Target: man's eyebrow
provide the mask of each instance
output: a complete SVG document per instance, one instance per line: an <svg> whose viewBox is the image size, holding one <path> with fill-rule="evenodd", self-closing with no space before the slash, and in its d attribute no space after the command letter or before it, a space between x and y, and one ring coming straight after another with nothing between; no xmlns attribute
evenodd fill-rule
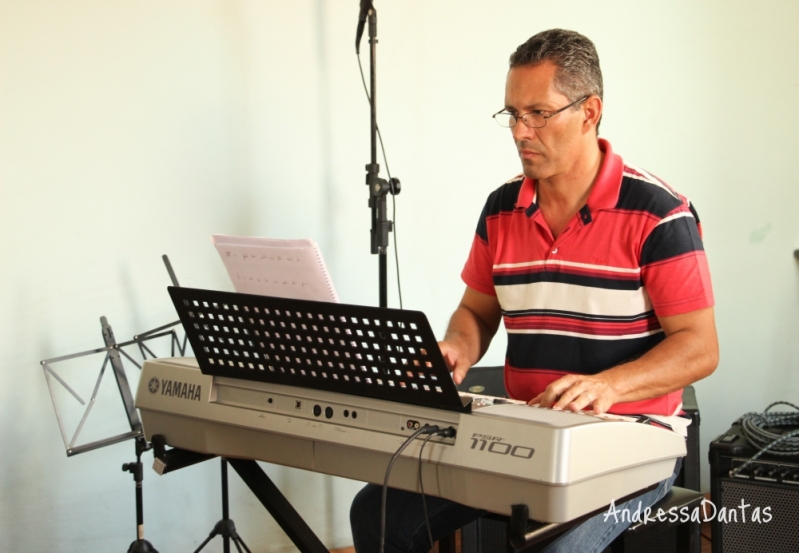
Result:
<svg viewBox="0 0 799 553"><path fill-rule="evenodd" d="M535 104L529 105L522 108L521 112L528 113L534 111L552 111L549 109L541 107L540 103ZM509 112L515 113L519 113L520 111L516 109L516 108L512 106L506 105L504 109Z"/></svg>

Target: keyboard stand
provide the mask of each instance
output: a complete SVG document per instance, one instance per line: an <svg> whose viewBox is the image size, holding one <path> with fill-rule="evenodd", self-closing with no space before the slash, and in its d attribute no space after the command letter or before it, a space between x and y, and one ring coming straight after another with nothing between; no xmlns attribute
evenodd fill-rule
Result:
<svg viewBox="0 0 799 553"><path fill-rule="evenodd" d="M301 553L330 553L268 476L254 460L228 459L229 463L267 510L273 518L297 547Z"/></svg>
<svg viewBox="0 0 799 553"><path fill-rule="evenodd" d="M328 550L258 464L257 461L227 458L227 462L239 475L247 486L259 500L301 553L328 553ZM157 472L165 474L215 457L175 448L166 450L159 444L155 451ZM154 442L162 442L154 436Z"/></svg>
<svg viewBox="0 0 799 553"><path fill-rule="evenodd" d="M223 540L223 553L230 553L230 542L232 541L237 549L238 553L252 553L236 530L234 521L229 517L229 503L227 470L228 460L222 456L221 461L222 506L223 517L216 524L207 537L193 553L199 553L213 539L218 536L221 536Z"/></svg>

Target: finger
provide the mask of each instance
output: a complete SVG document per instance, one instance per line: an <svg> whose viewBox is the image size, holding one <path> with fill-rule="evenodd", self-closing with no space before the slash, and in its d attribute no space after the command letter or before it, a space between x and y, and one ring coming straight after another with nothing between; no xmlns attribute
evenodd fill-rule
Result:
<svg viewBox="0 0 799 553"><path fill-rule="evenodd" d="M551 407L558 398L564 389L566 384L563 381L563 377L549 384L542 393L537 396L542 407Z"/></svg>
<svg viewBox="0 0 799 553"><path fill-rule="evenodd" d="M597 414L602 414L607 412L613 404L612 400L603 397L598 399L593 402L593 411Z"/></svg>
<svg viewBox="0 0 799 553"><path fill-rule="evenodd" d="M450 353L449 345L445 342L439 342L438 347L441 351L441 357L443 357L448 369L451 371L452 370L451 361L449 357Z"/></svg>
<svg viewBox="0 0 799 553"><path fill-rule="evenodd" d="M566 408L580 396L585 391L583 383L579 382L574 382L568 389L564 390L557 400L551 407L556 410L561 409L561 410ZM571 408L569 409L573 410L575 409Z"/></svg>
<svg viewBox="0 0 799 553"><path fill-rule="evenodd" d="M568 409L575 412L578 412L588 408L593 404L595 400L592 394L588 391L584 391L576 396L568 405Z"/></svg>
<svg viewBox="0 0 799 553"><path fill-rule="evenodd" d="M470 367L468 362L464 360L459 360L453 370L453 379L457 385L461 384L467 373Z"/></svg>
<svg viewBox="0 0 799 553"><path fill-rule="evenodd" d="M540 404L543 393L540 393L528 402L528 405L536 405Z"/></svg>
<svg viewBox="0 0 799 553"><path fill-rule="evenodd" d="M540 403L542 407L547 407L555 409L561 409L562 405L558 407L558 403L564 394L575 385L574 377L566 376L550 384L545 390L541 398Z"/></svg>
<svg viewBox="0 0 799 553"><path fill-rule="evenodd" d="M438 343L441 352L446 364L449 371L454 371L457 359L457 353L447 342L443 342L443 341Z"/></svg>

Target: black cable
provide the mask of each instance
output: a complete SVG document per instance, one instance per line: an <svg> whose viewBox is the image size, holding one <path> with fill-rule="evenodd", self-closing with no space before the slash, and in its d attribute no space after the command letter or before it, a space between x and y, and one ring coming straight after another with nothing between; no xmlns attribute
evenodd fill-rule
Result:
<svg viewBox="0 0 799 553"><path fill-rule="evenodd" d="M434 546L428 513L423 483L422 470L422 456L424 447L433 436L440 434L442 431L437 431L427 436L422 444L419 452L418 471L418 476L425 520L431 551Z"/></svg>
<svg viewBox="0 0 799 553"><path fill-rule="evenodd" d="M387 159L379 126L375 123L377 133L380 144L383 159L388 177L389 186L391 187L392 207L392 224L395 259L396 274L400 309L403 309L403 304L400 279L397 239L396 210L396 195ZM359 52L356 52L357 56L359 69L365 93L370 106L372 102L366 83Z"/></svg>
<svg viewBox="0 0 799 553"><path fill-rule="evenodd" d="M754 446L761 449L744 464L730 471L730 477L734 476L750 465L758 458L766 452L776 456L792 456L799 455L799 428L786 434L778 434L765 429L771 427L794 427L799 426L799 407L791 403L783 401L779 401L771 404L761 413L750 412L742 416L740 422L744 436ZM768 413L770 409L777 405L788 405L798 412L782 412Z"/></svg>
<svg viewBox="0 0 799 553"><path fill-rule="evenodd" d="M442 435L454 435L454 430L452 427L442 430L436 425L428 425L426 424L416 431L406 439L393 455L387 467L383 487L381 503L381 523L380 546L380 553L384 553L385 541L386 510L388 483L390 472L395 461L404 450L414 439L423 434L442 433Z"/></svg>
<svg viewBox="0 0 799 553"><path fill-rule="evenodd" d="M451 426L444 429L433 432L425 439L420 449L419 456L418 470L419 482L421 494L426 525L431 549L432 549L434 545L426 503L422 474L422 456L423 450L428 441L434 436L437 435L447 438L453 438L456 434L456 430Z"/></svg>

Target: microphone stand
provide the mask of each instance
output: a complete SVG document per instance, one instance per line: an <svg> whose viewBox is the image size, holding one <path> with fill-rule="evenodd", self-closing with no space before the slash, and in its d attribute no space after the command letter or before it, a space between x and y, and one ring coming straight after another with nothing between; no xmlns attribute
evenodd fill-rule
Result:
<svg viewBox="0 0 799 553"><path fill-rule="evenodd" d="M400 193L400 184L399 179L393 178L388 181L379 177L379 165L377 161L377 145L378 133L376 115L376 56L377 30L376 11L373 6L368 5L368 27L370 51L370 116L371 158L370 162L366 167L366 183L369 187L369 206L371 210L371 254L378 254L379 264L379 307L387 308L387 257L386 252L389 242L389 234L393 229L392 222L387 218L386 197L388 193L395 195Z"/></svg>

